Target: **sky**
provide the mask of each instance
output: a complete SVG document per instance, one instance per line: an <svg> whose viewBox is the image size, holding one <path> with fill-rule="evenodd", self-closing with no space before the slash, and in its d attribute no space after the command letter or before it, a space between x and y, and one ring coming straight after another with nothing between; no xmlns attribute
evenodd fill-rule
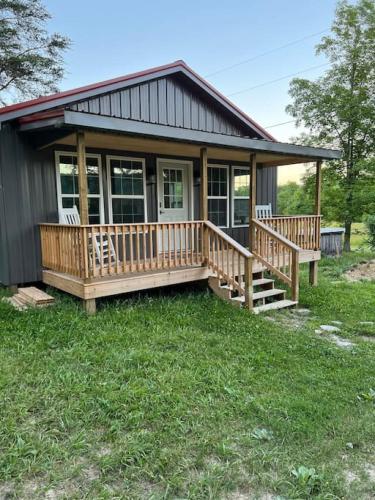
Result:
<svg viewBox="0 0 375 500"><path fill-rule="evenodd" d="M302 131L290 123L278 126L273 125L291 121L292 117L285 112L285 107L290 101L288 90L292 75L310 79L318 78L327 68L325 56L315 54L315 46L321 37L328 32L333 18L336 0L233 0L229 1L209 0L172 1L168 0L149 1L107 0L43 0L52 17L49 29L69 36L72 40L72 46L65 56L67 74L60 86L63 90L107 79L182 59L191 67L271 133L278 141L289 142ZM303 166L279 167L279 184L299 179L304 172Z"/></svg>

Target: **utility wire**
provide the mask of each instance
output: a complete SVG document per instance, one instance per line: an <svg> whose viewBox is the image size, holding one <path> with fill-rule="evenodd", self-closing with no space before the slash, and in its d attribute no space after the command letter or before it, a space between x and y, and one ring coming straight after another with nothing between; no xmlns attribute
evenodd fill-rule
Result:
<svg viewBox="0 0 375 500"><path fill-rule="evenodd" d="M270 125L271 126L262 127L266 129L267 129L276 127L296 122L296 120L288 120L290 121L282 122L278 123Z"/></svg>
<svg viewBox="0 0 375 500"><path fill-rule="evenodd" d="M329 27L319 32L317 32L299 39L294 40L285 44L274 48L259 54L247 59L234 64L223 68L206 75L203 77L207 78L240 66L277 51L294 45L329 31Z"/></svg>
<svg viewBox="0 0 375 500"><path fill-rule="evenodd" d="M244 93L248 91L268 85L286 79L290 78L303 73L330 65L331 63L328 63L330 62L319 65L310 67L300 71L290 74L281 77L276 79L267 81L257 85L238 91L235 92L227 95L229 97Z"/></svg>

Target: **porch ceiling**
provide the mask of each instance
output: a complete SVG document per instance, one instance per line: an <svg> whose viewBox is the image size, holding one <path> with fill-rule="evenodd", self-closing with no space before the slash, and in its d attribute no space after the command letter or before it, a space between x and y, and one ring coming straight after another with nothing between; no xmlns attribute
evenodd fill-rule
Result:
<svg viewBox="0 0 375 500"><path fill-rule="evenodd" d="M130 135L105 133L86 131L85 136L85 140L86 148L91 148L117 150L122 150L130 152L152 153L171 156L181 156L186 157L199 158L202 145L191 143L186 143L179 141L171 141L132 136ZM293 156L275 153L257 152L257 163L261 163L265 166L273 166L295 164L314 161L311 157ZM208 145L207 150L209 160L221 160L235 162L248 162L250 153L248 150L229 148L212 147ZM76 133L74 132L48 145L62 145L76 147Z"/></svg>

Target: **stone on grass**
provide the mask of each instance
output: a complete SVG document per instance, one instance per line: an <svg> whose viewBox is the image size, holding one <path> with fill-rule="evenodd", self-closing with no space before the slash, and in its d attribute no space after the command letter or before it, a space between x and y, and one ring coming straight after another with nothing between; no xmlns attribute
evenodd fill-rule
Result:
<svg viewBox="0 0 375 500"><path fill-rule="evenodd" d="M306 308L299 308L292 310L293 313L302 316L308 316L310 314L310 310Z"/></svg>
<svg viewBox="0 0 375 500"><path fill-rule="evenodd" d="M320 325L320 329L327 332L338 332L341 330L338 327L330 325Z"/></svg>
<svg viewBox="0 0 375 500"><path fill-rule="evenodd" d="M333 334L327 337L339 347L344 348L348 348L350 349L355 346L354 345L350 340L346 339L343 338Z"/></svg>
<svg viewBox="0 0 375 500"><path fill-rule="evenodd" d="M375 322L371 321L362 321L358 324L366 326L370 326L375 324Z"/></svg>
<svg viewBox="0 0 375 500"><path fill-rule="evenodd" d="M337 325L342 325L343 323L344 322L340 321L334 320L336 321L331 321L332 324Z"/></svg>
<svg viewBox="0 0 375 500"><path fill-rule="evenodd" d="M322 334L323 332L321 331L323 330L317 329L315 330L315 334Z"/></svg>

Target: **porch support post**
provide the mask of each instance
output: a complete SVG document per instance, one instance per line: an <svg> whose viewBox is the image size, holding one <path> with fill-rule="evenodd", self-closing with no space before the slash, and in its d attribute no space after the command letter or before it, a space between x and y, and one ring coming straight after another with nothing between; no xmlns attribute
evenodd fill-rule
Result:
<svg viewBox="0 0 375 500"><path fill-rule="evenodd" d="M257 197L256 188L256 154L251 152L250 157L250 182L249 205L249 248L251 252L253 249L253 244L255 240L255 227L252 222L253 219L256 219L256 195Z"/></svg>
<svg viewBox="0 0 375 500"><path fill-rule="evenodd" d="M322 173L321 169L322 165L322 161L318 160L316 163L316 168L315 191L315 215L321 215L321 195ZM318 261L313 261L309 263L309 283L313 286L317 286L318 282ZM320 232L320 223L317 223L317 227ZM317 235L317 240L320 241L320 234ZM316 249L319 250L319 248Z"/></svg>
<svg viewBox="0 0 375 500"><path fill-rule="evenodd" d="M85 139L84 132L79 131L76 136L77 146L77 153L78 175L79 192L80 210L80 216L81 224L85 225L89 224L88 211L88 186L87 181L86 162Z"/></svg>
<svg viewBox="0 0 375 500"><path fill-rule="evenodd" d="M88 315L94 315L96 312L96 300L95 298L93 299L83 299L82 302L83 307L85 311Z"/></svg>
<svg viewBox="0 0 375 500"><path fill-rule="evenodd" d="M208 191L207 165L208 162L207 157L207 148L201 148L200 153L200 176L201 180L200 185L200 220L208 220L208 200L207 202Z"/></svg>

